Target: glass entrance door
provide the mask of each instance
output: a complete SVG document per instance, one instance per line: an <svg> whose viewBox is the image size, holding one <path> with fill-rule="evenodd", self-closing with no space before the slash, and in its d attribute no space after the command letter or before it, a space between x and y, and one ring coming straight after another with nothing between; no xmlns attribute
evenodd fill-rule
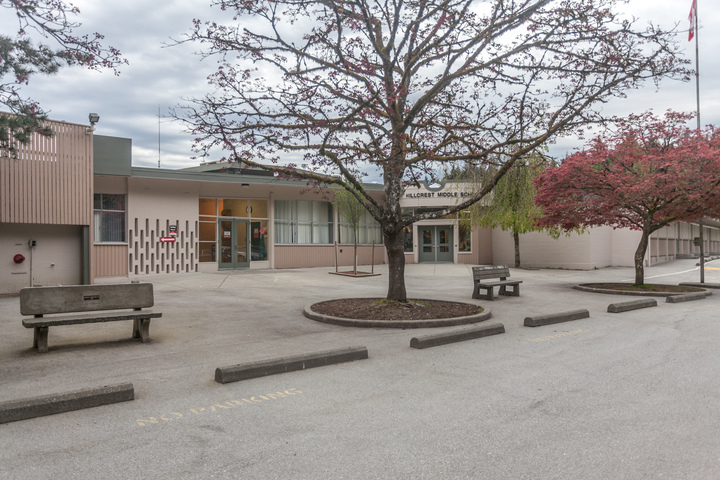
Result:
<svg viewBox="0 0 720 480"><path fill-rule="evenodd" d="M419 231L421 240L419 258L419 262L437 263L439 262L452 263L454 259L452 239L453 235L453 226L420 226Z"/></svg>
<svg viewBox="0 0 720 480"><path fill-rule="evenodd" d="M219 268L224 269L233 269L248 268L250 260L249 255L250 234L249 221L237 219L220 219L219 223L219 241L220 245Z"/></svg>

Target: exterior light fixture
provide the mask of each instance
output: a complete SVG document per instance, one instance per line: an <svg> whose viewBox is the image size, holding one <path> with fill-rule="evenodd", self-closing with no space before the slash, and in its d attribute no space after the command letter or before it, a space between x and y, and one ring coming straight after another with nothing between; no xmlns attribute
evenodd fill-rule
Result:
<svg viewBox="0 0 720 480"><path fill-rule="evenodd" d="M90 125L91 126L86 128L86 134L90 134L95 131L95 125L98 121L99 122L100 117L99 114L95 113L89 113L88 118Z"/></svg>

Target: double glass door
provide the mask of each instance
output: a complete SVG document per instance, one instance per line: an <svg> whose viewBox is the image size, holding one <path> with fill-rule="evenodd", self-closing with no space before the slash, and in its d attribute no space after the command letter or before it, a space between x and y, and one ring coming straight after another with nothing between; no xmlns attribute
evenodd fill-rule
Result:
<svg viewBox="0 0 720 480"><path fill-rule="evenodd" d="M418 228L421 239L419 257L419 262L438 263L452 263L454 259L452 239L453 235L453 226L420 226Z"/></svg>
<svg viewBox="0 0 720 480"><path fill-rule="evenodd" d="M240 219L219 219L219 240L220 247L219 268L224 269L231 269L248 268L250 260L250 234L249 221Z"/></svg>

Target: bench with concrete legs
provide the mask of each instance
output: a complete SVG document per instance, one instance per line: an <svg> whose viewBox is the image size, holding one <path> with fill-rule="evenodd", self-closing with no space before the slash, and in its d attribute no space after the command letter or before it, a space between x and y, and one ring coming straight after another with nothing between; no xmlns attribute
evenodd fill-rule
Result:
<svg viewBox="0 0 720 480"><path fill-rule="evenodd" d="M510 275L508 266L488 266L472 267L474 287L472 297L474 299L494 300L494 287L499 286L499 295L508 296L520 296L519 285L523 281L513 280L506 280ZM483 281L483 280L495 279L495 281Z"/></svg>
<svg viewBox="0 0 720 480"><path fill-rule="evenodd" d="M151 318L162 318L162 313L144 309L154 306L153 285L149 283L38 287L23 288L20 293L20 306L21 314L35 316L21 320L24 327L34 329L33 347L41 353L47 352L49 327L128 320L133 320L132 337L140 339L144 343L149 341L149 326ZM122 312L115 312L115 310L133 310ZM56 315L56 314L74 313L71 315ZM78 312L91 312L83 314Z"/></svg>

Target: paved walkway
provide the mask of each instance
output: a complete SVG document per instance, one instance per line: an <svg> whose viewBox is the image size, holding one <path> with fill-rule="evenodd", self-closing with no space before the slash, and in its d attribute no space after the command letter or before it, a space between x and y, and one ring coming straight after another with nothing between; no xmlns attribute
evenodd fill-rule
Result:
<svg viewBox="0 0 720 480"><path fill-rule="evenodd" d="M465 301L485 305L506 328L504 335L419 351L408 347L411 336L432 332L346 328L314 322L301 316L302 306L334 297L383 297L387 287L386 267L375 267L383 275L356 279L328 274L329 269L204 273L147 277L155 285L156 307L164 318L151 321L149 345L131 341L131 322L50 328L48 354L32 352L32 331L21 327L18 298L0 298L0 401L125 382L134 384L137 399L132 402L0 425L0 478L247 478L251 476L277 478L714 478L717 472L720 443L720 418L715 410L720 383L717 340L720 335L720 291L703 301L618 314L606 314L607 305L628 297L578 292L571 286L582 282L631 281L634 275L630 267L586 271L511 269L512 277L523 281L520 297L503 297L493 302L473 301L469 265L407 265L406 280L410 297ZM224 385L213 382L216 367L278 357L360 345L369 348L369 360ZM700 279L695 260L681 260L646 269L648 282L673 284ZM525 316L587 307L592 318L535 329L521 326ZM720 260L707 265L706 281L720 283Z"/></svg>

